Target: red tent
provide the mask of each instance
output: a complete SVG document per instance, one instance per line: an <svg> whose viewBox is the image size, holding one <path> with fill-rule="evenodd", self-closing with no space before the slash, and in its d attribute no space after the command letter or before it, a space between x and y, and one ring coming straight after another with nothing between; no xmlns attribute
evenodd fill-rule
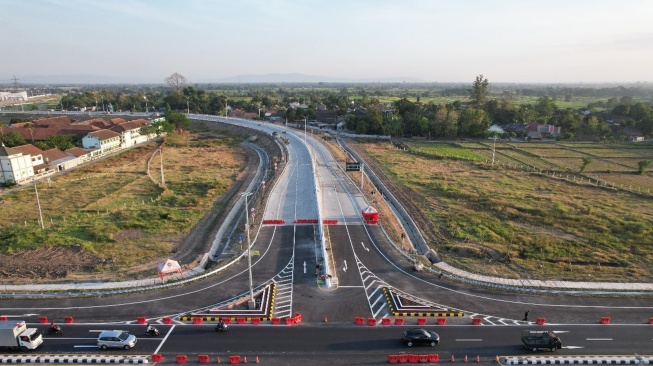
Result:
<svg viewBox="0 0 653 366"><path fill-rule="evenodd" d="M163 278L166 274L171 273L177 272L182 275L182 269L178 262L174 260L168 259L167 260L161 263L157 266L158 270L158 274L161 279L163 280Z"/></svg>
<svg viewBox="0 0 653 366"><path fill-rule="evenodd" d="M362 211L362 216L364 220L367 224L377 224L378 222L379 214L378 216L378 211L373 208L373 207L370 206L368 207Z"/></svg>

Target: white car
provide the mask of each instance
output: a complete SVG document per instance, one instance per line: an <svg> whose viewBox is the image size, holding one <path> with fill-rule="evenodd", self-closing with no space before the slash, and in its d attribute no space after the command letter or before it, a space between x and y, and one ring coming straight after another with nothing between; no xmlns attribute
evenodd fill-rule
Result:
<svg viewBox="0 0 653 366"><path fill-rule="evenodd" d="M122 348L126 350L134 347L137 341L136 337L134 335L130 335L127 331L117 330L111 331L105 331L101 332L98 338L97 343L98 347L104 350L108 348Z"/></svg>

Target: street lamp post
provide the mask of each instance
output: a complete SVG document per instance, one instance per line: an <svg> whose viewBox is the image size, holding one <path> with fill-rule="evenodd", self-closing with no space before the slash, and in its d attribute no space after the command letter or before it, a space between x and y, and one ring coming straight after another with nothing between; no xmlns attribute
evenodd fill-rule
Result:
<svg viewBox="0 0 653 366"><path fill-rule="evenodd" d="M190 97L186 96L187 102L187 114L189 114L189 98Z"/></svg>
<svg viewBox="0 0 653 366"><path fill-rule="evenodd" d="M247 236L248 254L249 279L250 297L248 303L248 308L251 310L255 308L255 303L253 289L252 269L251 258L251 245L249 229L249 218L248 201L247 197L253 194L250 192L245 192L240 195L244 196L245 202L246 229Z"/></svg>
<svg viewBox="0 0 653 366"><path fill-rule="evenodd" d="M142 97L145 99L146 105L146 115L148 112L148 110L147 97L145 96Z"/></svg>

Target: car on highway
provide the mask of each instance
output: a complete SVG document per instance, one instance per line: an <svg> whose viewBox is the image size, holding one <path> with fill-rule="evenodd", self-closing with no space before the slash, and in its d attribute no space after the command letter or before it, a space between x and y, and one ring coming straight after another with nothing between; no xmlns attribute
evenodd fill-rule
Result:
<svg viewBox="0 0 653 366"><path fill-rule="evenodd" d="M403 334L402 339L403 343L410 347L414 345L430 345L432 348L440 342L440 338L437 333L420 328L407 329Z"/></svg>
<svg viewBox="0 0 653 366"><path fill-rule="evenodd" d="M136 345L137 341L136 337L134 335L130 335L127 331L117 330L111 331L105 331L101 332L97 339L97 343L98 347L104 350L108 348L122 348L126 350L132 348Z"/></svg>

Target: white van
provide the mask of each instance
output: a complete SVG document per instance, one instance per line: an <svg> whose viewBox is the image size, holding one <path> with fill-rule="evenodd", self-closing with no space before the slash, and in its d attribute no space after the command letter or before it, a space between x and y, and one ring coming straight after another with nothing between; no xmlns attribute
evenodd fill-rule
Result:
<svg viewBox="0 0 653 366"><path fill-rule="evenodd" d="M137 341L136 337L134 335L130 335L127 331L117 330L111 331L105 331L101 332L98 338L97 343L98 347L104 350L108 348L122 348L126 350L134 347Z"/></svg>

